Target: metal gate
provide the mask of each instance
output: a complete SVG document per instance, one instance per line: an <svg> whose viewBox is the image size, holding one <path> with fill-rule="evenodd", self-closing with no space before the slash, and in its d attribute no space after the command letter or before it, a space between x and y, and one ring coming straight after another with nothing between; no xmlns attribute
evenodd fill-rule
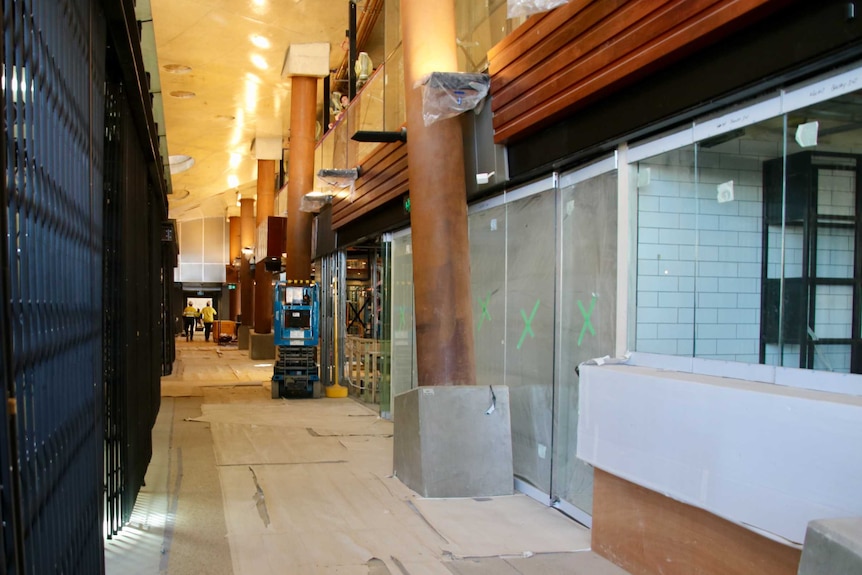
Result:
<svg viewBox="0 0 862 575"><path fill-rule="evenodd" d="M2 282L4 309L2 327L4 384L8 407L4 420L2 513L3 517L4 573L98 573L102 571L102 388L101 269L102 155L105 25L97 4L89 0L59 0L52 2L5 0L3 6L3 82L4 154Z"/></svg>
<svg viewBox="0 0 862 575"><path fill-rule="evenodd" d="M164 296L161 234L165 208L148 182L147 166L134 130L134 125L123 85L108 81L106 91L106 122L105 137L103 302L104 340L106 521L108 538L116 533L129 519L152 453L151 430L159 409L162 367L162 300Z"/></svg>
<svg viewBox="0 0 862 575"><path fill-rule="evenodd" d="M113 30L111 44L103 8L130 11L127 0L115 5L93 0L1 0L0 15L3 25L2 60L2 195L0 229L0 371L7 408L0 411L0 575L95 574L104 572L103 536L116 533L128 519L152 453L151 432L159 406L160 374L170 372L174 354L172 333L166 345L165 318L169 318L174 243L162 241L168 205L144 147L151 135L138 131L127 99L147 94L144 87L122 85L128 63L112 49L127 29Z"/></svg>

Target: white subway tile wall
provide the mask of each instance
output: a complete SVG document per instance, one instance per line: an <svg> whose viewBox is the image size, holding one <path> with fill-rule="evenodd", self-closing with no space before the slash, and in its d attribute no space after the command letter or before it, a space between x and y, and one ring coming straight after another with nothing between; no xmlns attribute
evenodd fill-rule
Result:
<svg viewBox="0 0 862 575"><path fill-rule="evenodd" d="M709 147L701 146L671 151L637 163L637 172L650 175L639 179L638 200L637 351L753 363L759 363L763 217L762 162L781 156L781 139L754 139L748 136ZM818 286L815 301L815 332L818 339L851 337L852 288L848 286ZM822 227L818 235L816 272L819 277L852 278L854 261L854 230ZM819 177L818 213L843 216L854 215L856 181L847 170L820 170ZM787 226L784 230L784 278L802 276L803 238L801 227ZM818 345L814 366L837 371L849 371L850 347L845 345ZM767 278L781 278L781 226L770 226ZM798 364L799 347L787 344L785 350L790 366ZM766 363L778 364L778 346L767 345ZM718 197L719 184L732 185L733 200Z"/></svg>

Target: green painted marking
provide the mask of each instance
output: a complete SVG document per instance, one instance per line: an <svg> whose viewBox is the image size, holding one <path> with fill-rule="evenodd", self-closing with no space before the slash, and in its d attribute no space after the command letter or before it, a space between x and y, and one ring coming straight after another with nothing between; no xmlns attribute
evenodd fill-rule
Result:
<svg viewBox="0 0 862 575"><path fill-rule="evenodd" d="M478 331L480 331L486 316L489 322L492 319L488 311L488 306L490 299L491 294L492 293L488 292L484 300L480 297L478 298L480 303L482 307L482 312L478 326Z"/></svg>
<svg viewBox="0 0 862 575"><path fill-rule="evenodd" d="M521 316L525 323L525 326L517 346L516 348L520 350L525 338L528 332L532 339L535 337L534 333L531 327L531 323L537 311L540 304L540 300L538 298L530 315L528 319L525 312L522 308L520 311Z"/></svg>
<svg viewBox="0 0 862 575"><path fill-rule="evenodd" d="M585 310L581 300L577 300L577 304L585 320L585 322L582 328L577 344L579 348L588 329L590 334L594 336L597 335L593 327L590 319L594 309L597 298L597 294L593 294L589 309L590 310Z"/></svg>
<svg viewBox="0 0 862 575"><path fill-rule="evenodd" d="M403 305L398 307L400 315L400 322L399 329L403 330L405 327L405 305L404 307Z"/></svg>

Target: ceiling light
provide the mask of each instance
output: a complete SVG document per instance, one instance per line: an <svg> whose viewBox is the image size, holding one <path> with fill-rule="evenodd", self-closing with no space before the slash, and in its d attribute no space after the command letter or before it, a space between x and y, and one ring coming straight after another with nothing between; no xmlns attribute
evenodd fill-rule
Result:
<svg viewBox="0 0 862 575"><path fill-rule="evenodd" d="M267 49L271 47L271 44L268 38L257 34L252 34L250 37L252 44L257 47L263 49Z"/></svg>
<svg viewBox="0 0 862 575"><path fill-rule="evenodd" d="M259 69L264 70L268 69L268 64L265 58L258 54L253 54L250 59L253 65Z"/></svg>
<svg viewBox="0 0 862 575"><path fill-rule="evenodd" d="M193 157L186 155L169 155L169 162L170 172L172 175L181 173L188 170L194 165L195 161Z"/></svg>
<svg viewBox="0 0 862 575"><path fill-rule="evenodd" d="M241 164L242 158L241 154L235 153L230 153L229 164L231 168L237 168Z"/></svg>
<svg viewBox="0 0 862 575"><path fill-rule="evenodd" d="M179 64L168 64L163 66L164 70L170 73L177 74L186 74L191 72L192 68L188 66Z"/></svg>
<svg viewBox="0 0 862 575"><path fill-rule="evenodd" d="M189 91L177 90L179 91L174 91L170 92L170 96L181 99L186 99L193 98L197 95L193 92Z"/></svg>
<svg viewBox="0 0 862 575"><path fill-rule="evenodd" d="M257 106L258 96L257 84L246 84L245 91L245 103L246 107L249 111L254 112Z"/></svg>
<svg viewBox="0 0 862 575"><path fill-rule="evenodd" d="M228 176L228 187L232 188L236 188L239 184L239 180L237 176L233 174L232 174Z"/></svg>

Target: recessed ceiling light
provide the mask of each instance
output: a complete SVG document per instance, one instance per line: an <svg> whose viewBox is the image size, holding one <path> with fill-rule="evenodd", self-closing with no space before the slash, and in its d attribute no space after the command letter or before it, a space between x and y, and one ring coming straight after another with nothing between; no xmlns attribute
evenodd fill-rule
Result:
<svg viewBox="0 0 862 575"><path fill-rule="evenodd" d="M271 43L269 39L263 36L257 34L253 34L250 36L250 40L254 46L263 49L267 49L271 47Z"/></svg>
<svg viewBox="0 0 862 575"><path fill-rule="evenodd" d="M189 91L177 90L179 91L173 91L169 93L173 97L181 99L188 99L193 98L197 95L193 92Z"/></svg>
<svg viewBox="0 0 862 575"><path fill-rule="evenodd" d="M177 174L188 170L194 165L195 161L193 157L186 155L170 155L169 158L170 174Z"/></svg>
<svg viewBox="0 0 862 575"><path fill-rule="evenodd" d="M186 74L191 72L192 68L188 66L179 64L168 64L162 67L169 73L180 74Z"/></svg>
<svg viewBox="0 0 862 575"><path fill-rule="evenodd" d="M268 64L265 58L258 54L253 54L251 57L251 61L253 65L259 69L264 70L268 69Z"/></svg>

